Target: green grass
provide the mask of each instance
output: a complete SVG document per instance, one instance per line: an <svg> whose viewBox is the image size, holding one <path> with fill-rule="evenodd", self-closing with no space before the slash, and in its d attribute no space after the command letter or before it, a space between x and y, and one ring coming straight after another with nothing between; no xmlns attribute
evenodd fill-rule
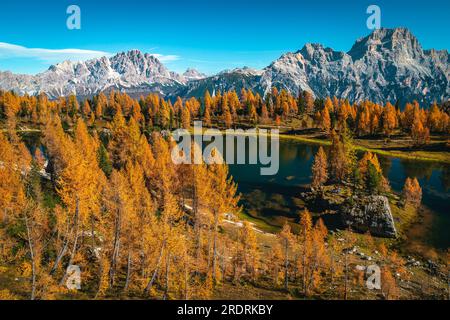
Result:
<svg viewBox="0 0 450 320"><path fill-rule="evenodd" d="M394 151L384 150L380 148L361 145L361 143L357 140L353 142L355 150L363 152L370 152L385 156L420 161L426 161L450 164L450 153L445 151L432 151L434 152L420 150L402 151ZM280 133L278 138L282 139L303 142L301 143L329 146L331 145L331 141L303 135L292 135ZM250 135L247 133L241 133L237 132L232 135ZM261 135L269 136L269 134L257 133ZM193 133L192 127L188 132ZM392 142L389 146L396 146ZM208 129L203 128L204 131ZM220 132L224 134L222 131L217 131Z"/></svg>
<svg viewBox="0 0 450 320"><path fill-rule="evenodd" d="M366 152L370 152L385 156L420 161L427 161L445 163L450 164L450 153L445 151L439 152L433 152L417 150L418 151L389 151L377 148L373 148L360 145L357 141L354 145L354 149L358 151ZM331 145L331 141L318 139L307 137L286 135L284 134L280 134L280 138L293 140L308 143L328 146Z"/></svg>
<svg viewBox="0 0 450 320"><path fill-rule="evenodd" d="M265 232L276 234L280 231L280 227L276 226L261 218L258 218L251 215L241 210L241 211L238 215L239 219L248 221L254 224L256 228L257 228Z"/></svg>
<svg viewBox="0 0 450 320"><path fill-rule="evenodd" d="M379 141L365 142L374 144L373 147L362 145L360 141L356 140L354 146L356 151L370 152L385 156L422 161L429 161L450 164L450 153L445 151L432 151L434 152L420 150L402 151L397 150L395 151L385 150L376 146ZM280 139L287 139L297 141L304 143L328 146L331 145L331 141L303 135L290 135L283 133L279 134ZM27 128L23 129L17 130L18 133L36 132L40 132L40 129L33 129ZM249 135L246 133L236 133L233 135ZM0 129L0 132L6 132L6 129ZM193 127L188 131L193 134ZM204 131L213 128L203 128ZM394 146L396 145L391 143L390 146ZM269 126L268 129L272 127Z"/></svg>
<svg viewBox="0 0 450 320"><path fill-rule="evenodd" d="M302 142L310 144L315 144L329 146L331 145L331 142L328 140L319 139L302 136L297 135L293 135L281 134L278 136L283 139L288 139Z"/></svg>
<svg viewBox="0 0 450 320"><path fill-rule="evenodd" d="M438 162L450 164L450 153L446 152L438 152L416 151L410 151L406 152L400 151L388 151L380 149L372 148L365 147L360 145L355 145L355 149L359 151L376 153L377 154L386 156L419 161L423 161Z"/></svg>

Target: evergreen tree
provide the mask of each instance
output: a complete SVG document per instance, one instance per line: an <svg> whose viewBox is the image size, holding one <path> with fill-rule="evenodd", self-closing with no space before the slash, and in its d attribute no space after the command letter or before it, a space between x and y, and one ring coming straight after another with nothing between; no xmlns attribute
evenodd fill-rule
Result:
<svg viewBox="0 0 450 320"><path fill-rule="evenodd" d="M366 190L370 193L376 193L379 191L381 182L381 175L374 165L373 163L369 162L365 180L366 184Z"/></svg>
<svg viewBox="0 0 450 320"><path fill-rule="evenodd" d="M103 171L108 178L111 175L112 171L112 164L109 157L107 150L102 143L101 143L98 150L98 162L100 167Z"/></svg>

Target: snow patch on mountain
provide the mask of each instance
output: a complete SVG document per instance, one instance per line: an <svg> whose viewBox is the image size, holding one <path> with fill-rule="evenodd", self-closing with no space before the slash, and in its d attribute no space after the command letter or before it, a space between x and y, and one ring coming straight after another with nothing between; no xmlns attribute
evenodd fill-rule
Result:
<svg viewBox="0 0 450 320"><path fill-rule="evenodd" d="M273 87L286 90L295 95L304 90L310 91L316 97L335 96L355 101L368 99L378 103L416 100L420 102L445 101L450 97L450 69L448 50L423 50L417 39L405 28L376 30L367 36L358 39L348 52L335 51L320 44L308 43L299 51L286 53L262 70L256 70L247 67L224 71L209 77L191 68L181 75L168 70L155 56L135 50L120 53L110 58L104 57L83 62L74 62L66 61L50 67L47 71L35 76L13 74L9 72L0 72L0 88L4 90L13 90L20 94L36 94L43 92L54 98L71 94L89 96L112 88L134 94L156 92L168 97L181 96L202 96L206 90L212 92L232 90L251 89L264 95Z"/></svg>

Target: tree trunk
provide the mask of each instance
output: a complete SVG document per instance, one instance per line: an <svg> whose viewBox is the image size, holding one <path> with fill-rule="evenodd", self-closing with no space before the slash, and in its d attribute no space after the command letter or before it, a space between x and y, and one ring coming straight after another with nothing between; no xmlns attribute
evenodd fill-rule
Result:
<svg viewBox="0 0 450 320"><path fill-rule="evenodd" d="M197 188L196 184L195 171L194 172L194 182L192 198L193 200L194 227L195 237L196 252L195 254L197 261L200 257L201 241L201 221L199 212L198 207Z"/></svg>
<svg viewBox="0 0 450 320"><path fill-rule="evenodd" d="M31 232L30 227L28 222L28 218L29 217L25 216L25 221L27 232L28 243L30 252L32 268L32 288L31 293L30 300L35 300L36 284L36 270L35 257L33 245Z"/></svg>
<svg viewBox="0 0 450 320"><path fill-rule="evenodd" d="M151 290L157 275L162 260L165 247L165 239L161 245L160 254L158 258L157 264L153 273L152 277L148 283L144 291L145 294L149 294L149 293Z"/></svg>
<svg viewBox="0 0 450 320"><path fill-rule="evenodd" d="M221 264L222 281L222 284L225 280L225 249L223 245L222 247Z"/></svg>
<svg viewBox="0 0 450 320"><path fill-rule="evenodd" d="M141 274L141 278L145 278L146 274L145 272L146 256L144 245L145 241L144 237L144 233L142 229L141 232L140 250ZM144 225L144 222L142 222L142 225Z"/></svg>
<svg viewBox="0 0 450 320"><path fill-rule="evenodd" d="M303 251L302 264L302 272L303 288L303 292L305 296L307 293L307 285L306 287L307 279L306 260L306 251L305 247L306 245L305 243Z"/></svg>
<svg viewBox="0 0 450 320"><path fill-rule="evenodd" d="M188 300L188 296L189 288L188 289L189 283L189 276L188 265L187 258L185 255L184 273L184 299L187 300Z"/></svg>
<svg viewBox="0 0 450 320"><path fill-rule="evenodd" d="M67 240L69 239L65 239L64 244L60 251L50 272L50 275L54 274L54 273L57 269L61 261L67 250L69 241Z"/></svg>
<svg viewBox="0 0 450 320"><path fill-rule="evenodd" d="M288 289L288 241L289 240L285 239L285 261L284 265L285 269L285 281L284 285L286 292Z"/></svg>
<svg viewBox="0 0 450 320"><path fill-rule="evenodd" d="M209 272L212 262L211 264L211 248L212 244L211 237L211 230L209 227L208 233L207 240L208 238L207 249L207 265L206 270Z"/></svg>
<svg viewBox="0 0 450 320"><path fill-rule="evenodd" d="M130 249L128 253L127 266L127 273L125 285L124 287L124 291L127 291L129 286L129 284L131 273L131 253Z"/></svg>
<svg viewBox="0 0 450 320"><path fill-rule="evenodd" d="M334 255L335 254L331 253L331 257L330 270L331 280L330 278L331 284L330 282L331 286L334 284L335 263L336 263L335 260Z"/></svg>
<svg viewBox="0 0 450 320"><path fill-rule="evenodd" d="M95 233L94 218L95 217L91 216L91 247L92 253L97 259L95 252L96 243L95 240Z"/></svg>
<svg viewBox="0 0 450 320"><path fill-rule="evenodd" d="M346 251L345 256L345 271L344 288L344 300L347 300L348 296L348 263L348 254Z"/></svg>
<svg viewBox="0 0 450 320"><path fill-rule="evenodd" d="M296 283L298 280L298 259L299 257L297 253L296 253L293 260L293 278Z"/></svg>
<svg viewBox="0 0 450 320"><path fill-rule="evenodd" d="M119 256L120 246L121 224L122 216L120 208L118 208L116 216L115 235L113 251L111 259L110 274L110 287L113 287L114 283L116 270L117 266L117 261Z"/></svg>
<svg viewBox="0 0 450 320"><path fill-rule="evenodd" d="M8 222L8 215L7 210L9 209L5 208L3 209L3 213L2 222L5 224L9 223Z"/></svg>
<svg viewBox="0 0 450 320"><path fill-rule="evenodd" d="M214 214L214 228L213 233L214 231L213 240L213 254L212 269L212 273L213 283L215 286L216 282L216 278L217 258L217 235L218 219L218 215L216 211Z"/></svg>
<svg viewBox="0 0 450 320"><path fill-rule="evenodd" d="M72 265L77 249L77 247L79 236L78 228L79 230L78 223L78 216L76 219L75 233L75 237L73 247L71 253L66 271L63 276L60 282L60 285L63 285L67 277L67 269Z"/></svg>
<svg viewBox="0 0 450 320"><path fill-rule="evenodd" d="M95 296L94 299L97 299L101 293L102 289L102 283L104 275L103 272L105 267L104 262L102 258L99 258L99 279L98 288Z"/></svg>
<svg viewBox="0 0 450 320"><path fill-rule="evenodd" d="M168 252L166 259L166 276L165 291L164 295L163 300L167 300L169 298L168 293L169 295L169 285L170 267L170 252Z"/></svg>
<svg viewBox="0 0 450 320"><path fill-rule="evenodd" d="M74 223L70 229L66 231L67 233L63 246L60 251L56 258L55 262L50 272L50 275L54 274L59 266L60 263L67 251L70 239L70 237L74 231L75 227L76 223L77 224L79 208L78 205L78 200L77 200L75 216L74 217ZM69 225L67 225L67 229L69 229Z"/></svg>

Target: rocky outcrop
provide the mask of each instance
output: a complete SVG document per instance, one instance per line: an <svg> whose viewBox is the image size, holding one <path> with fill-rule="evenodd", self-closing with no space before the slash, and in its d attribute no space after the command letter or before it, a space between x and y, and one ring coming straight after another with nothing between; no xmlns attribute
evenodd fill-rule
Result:
<svg viewBox="0 0 450 320"><path fill-rule="evenodd" d="M370 196L363 198L353 198L341 206L341 216L344 225L351 228L353 230L365 233L368 231L373 235L382 237L393 238L397 237L397 233L388 199L384 196Z"/></svg>

